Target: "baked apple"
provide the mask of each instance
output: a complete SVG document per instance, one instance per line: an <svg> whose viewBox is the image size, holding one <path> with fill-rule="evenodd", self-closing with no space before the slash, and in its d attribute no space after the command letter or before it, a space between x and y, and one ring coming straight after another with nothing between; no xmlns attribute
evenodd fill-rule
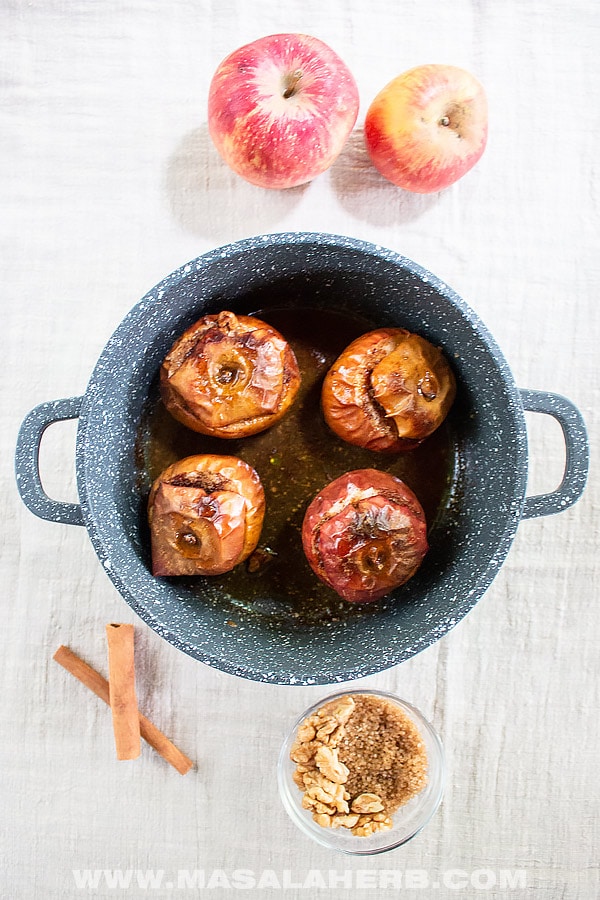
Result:
<svg viewBox="0 0 600 900"><path fill-rule="evenodd" d="M456 384L454 375L441 350L422 337L400 328L380 328L360 336L345 349L327 373L322 390L322 409L327 424L339 437L348 442L373 451L394 452L413 449L434 431L444 420L455 398Z"/></svg>
<svg viewBox="0 0 600 900"><path fill-rule="evenodd" d="M359 469L345 474L328 484L311 502L305 514L302 530L303 549L310 565L317 577L344 599L353 603L365 603L377 600L410 579L417 571L428 549L425 515L417 497L407 485L395 476L372 469Z"/></svg>
<svg viewBox="0 0 600 900"><path fill-rule="evenodd" d="M223 311L218 314L205 316L189 328L174 344L162 365L160 375L160 388L163 401L172 416L194 431L222 438L241 438L263 431L282 418L294 400L300 384L300 373L294 353L288 343L276 329L256 318Z"/></svg>
<svg viewBox="0 0 600 900"><path fill-rule="evenodd" d="M257 545L261 532L265 508L264 491L258 475L252 467L237 457L205 454L188 457L169 466L153 483L148 502L148 516L151 532L152 570L154 576L195 575L218 575L229 571L249 556Z"/></svg>

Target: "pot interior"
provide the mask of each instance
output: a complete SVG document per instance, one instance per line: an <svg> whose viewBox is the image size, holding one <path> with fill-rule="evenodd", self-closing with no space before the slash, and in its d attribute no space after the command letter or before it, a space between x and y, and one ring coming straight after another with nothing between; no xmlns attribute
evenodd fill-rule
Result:
<svg viewBox="0 0 600 900"><path fill-rule="evenodd" d="M251 239L211 252L170 275L135 306L107 344L88 385L78 436L78 484L86 523L99 558L123 597L150 626L183 651L219 669L254 679L282 683L327 683L343 681L380 671L413 655L446 633L478 601L504 559L520 517L526 480L526 440L522 407L508 367L490 335L469 308L444 283L405 258L369 244L327 235L284 234ZM173 421L158 399L158 370L173 341L200 316L225 309L260 316L280 329L296 351L303 374L303 394L283 421L265 433L239 441L212 439L194 433ZM442 347L457 376L458 396L446 423L416 451L391 457L348 447L329 433L319 412L319 385L329 364L354 336L379 326L406 327ZM428 516L430 549L418 574L383 600L362 606L345 603L315 578L303 556L299 535L304 509L318 490L343 471L364 467L381 468L403 477L418 495ZM267 496L267 517L260 544L268 550L264 568L251 574L243 564L227 575L208 578L152 578L146 504L151 481L166 465L183 456L204 452L232 453L246 459L259 471Z"/></svg>

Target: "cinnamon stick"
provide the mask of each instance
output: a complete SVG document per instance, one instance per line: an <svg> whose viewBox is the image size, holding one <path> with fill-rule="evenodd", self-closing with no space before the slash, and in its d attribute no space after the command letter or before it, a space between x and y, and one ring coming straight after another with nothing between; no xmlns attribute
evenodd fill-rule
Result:
<svg viewBox="0 0 600 900"><path fill-rule="evenodd" d="M109 687L109 695L117 756L118 760L128 760L137 758L141 751L140 740L139 715L135 690L134 645L134 630L132 624L112 623L105 626L108 645Z"/></svg>
<svg viewBox="0 0 600 900"><path fill-rule="evenodd" d="M108 705L110 705L109 682L68 648L63 645L56 652L53 658L70 673ZM138 713L140 733L144 740L158 752L162 758L175 768L180 774L184 775L193 767L193 762L166 737L156 726L140 713Z"/></svg>

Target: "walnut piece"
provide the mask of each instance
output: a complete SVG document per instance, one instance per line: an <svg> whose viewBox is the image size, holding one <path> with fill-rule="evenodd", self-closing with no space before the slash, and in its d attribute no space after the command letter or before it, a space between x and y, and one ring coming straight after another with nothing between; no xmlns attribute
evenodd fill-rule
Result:
<svg viewBox="0 0 600 900"><path fill-rule="evenodd" d="M330 781L342 784L346 782L349 774L349 770L344 764L339 761L337 748L332 748L328 746L322 746L317 749L314 758L315 762L318 768Z"/></svg>
<svg viewBox="0 0 600 900"><path fill-rule="evenodd" d="M368 793L364 792L353 799L351 806L352 813L353 812L361 814L368 813L378 813L384 810L384 806L380 797L373 793Z"/></svg>

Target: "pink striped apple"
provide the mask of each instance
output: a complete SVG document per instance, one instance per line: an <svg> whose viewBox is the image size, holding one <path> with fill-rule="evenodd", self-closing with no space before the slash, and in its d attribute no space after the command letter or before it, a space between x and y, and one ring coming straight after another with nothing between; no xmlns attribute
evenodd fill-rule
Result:
<svg viewBox="0 0 600 900"><path fill-rule="evenodd" d="M255 185L276 189L293 187L310 181L327 169L338 156L356 121L359 104L358 90L352 74L338 55L322 41L304 34L276 34L259 39L234 51L220 63L210 84L208 106L208 125L213 142L226 163L238 174Z"/></svg>
<svg viewBox="0 0 600 900"><path fill-rule="evenodd" d="M486 145L488 129L487 101L483 87L473 75L459 67L439 64L416 66L395 78L381 90L368 109L365 120L365 139L368 152L374 165L384 177L404 189L420 193L438 192L454 183L469 171L481 157Z"/></svg>

